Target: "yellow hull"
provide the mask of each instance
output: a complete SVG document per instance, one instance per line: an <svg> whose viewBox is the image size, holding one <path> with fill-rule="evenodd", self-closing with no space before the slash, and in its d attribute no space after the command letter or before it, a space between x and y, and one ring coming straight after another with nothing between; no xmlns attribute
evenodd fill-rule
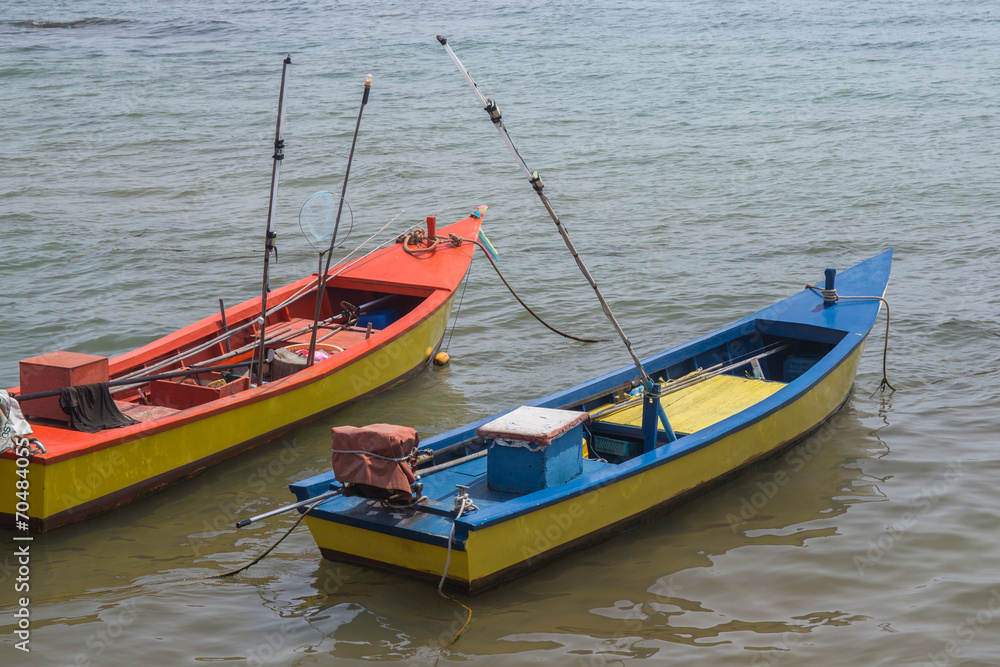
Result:
<svg viewBox="0 0 1000 667"><path fill-rule="evenodd" d="M388 388L412 376L428 363L445 332L454 296L450 296L435 312L406 332L326 376L298 388L251 402L242 402L236 397L222 400L231 402L195 419L179 419L179 425L125 442L52 461L33 456L28 467L30 509L27 514L34 529L43 531L108 510L191 475L252 446L266 442L304 422L350 402ZM15 458L0 458L0 487L14 489L17 468ZM15 517L17 498L12 494L0 494L0 514Z"/></svg>
<svg viewBox="0 0 1000 667"><path fill-rule="evenodd" d="M565 552L586 545L632 527L652 515L717 484L743 467L773 454L813 432L842 406L849 396L863 348L861 344L817 384L786 405L761 418L729 432L700 449L569 498L484 527L472 526L467 535L458 535L453 546L447 574L451 586L474 592L514 577ZM306 515L306 522L324 555L335 559L374 564L432 578L441 577L447 555L447 546L355 527ZM663 456L671 456L670 444L661 448Z"/></svg>

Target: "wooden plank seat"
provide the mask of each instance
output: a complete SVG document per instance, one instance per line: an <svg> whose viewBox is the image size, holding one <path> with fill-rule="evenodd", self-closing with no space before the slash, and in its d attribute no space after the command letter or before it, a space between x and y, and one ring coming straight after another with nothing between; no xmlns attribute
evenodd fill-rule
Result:
<svg viewBox="0 0 1000 667"><path fill-rule="evenodd" d="M150 421L174 414L180 410L162 406L152 405L116 400L115 403L121 412L127 416L140 422L146 422Z"/></svg>
<svg viewBox="0 0 1000 667"><path fill-rule="evenodd" d="M661 402L673 429L678 433L693 433L719 422L752 406L784 387L785 383L721 374L701 381L662 397ZM597 418L596 422L642 428L642 404L638 403ZM594 412L613 407L612 403L597 408ZM671 383L666 383L663 390L669 390Z"/></svg>

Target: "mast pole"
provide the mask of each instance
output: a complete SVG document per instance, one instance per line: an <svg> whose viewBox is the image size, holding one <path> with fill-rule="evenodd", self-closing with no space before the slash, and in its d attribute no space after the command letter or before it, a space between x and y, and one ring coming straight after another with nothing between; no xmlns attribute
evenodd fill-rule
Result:
<svg viewBox="0 0 1000 667"><path fill-rule="evenodd" d="M260 341L257 353L257 375L258 385L263 384L263 367L265 359L265 338L267 307L267 299L269 291L269 266L270 256L273 251L277 259L277 250L275 246L276 233L274 232L275 216L280 169L284 156L284 143L282 129L285 110L285 95L288 71L288 66L292 63L289 53L283 61L274 145L272 173L265 243L261 299L261 314L259 320L259 331Z"/></svg>
<svg viewBox="0 0 1000 667"><path fill-rule="evenodd" d="M368 101L373 77L369 74L365 78L363 96L355 128L345 174L333 232L327 254L325 265L317 280L317 294L315 307L314 320L307 357L307 368L314 364L314 356L317 342L318 326L325 286L341 218L346 190L363 111Z"/></svg>
<svg viewBox="0 0 1000 667"><path fill-rule="evenodd" d="M522 171L537 194L575 260L579 268L595 293L607 318L613 326L622 340L638 371L642 384L647 387L654 384L633 349L630 341L615 317L592 276L577 251L567 231L556 214L543 190L543 184L537 172L530 170L515 146L502 120L501 114L495 102L486 98L482 93L470 74L449 46L445 37L438 35L437 39L445 49L471 88L479 103L487 113L499 133L504 140Z"/></svg>

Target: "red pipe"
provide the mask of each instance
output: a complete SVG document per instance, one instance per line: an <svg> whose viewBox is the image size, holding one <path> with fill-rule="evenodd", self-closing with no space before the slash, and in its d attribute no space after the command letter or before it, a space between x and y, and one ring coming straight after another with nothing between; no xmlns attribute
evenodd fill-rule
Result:
<svg viewBox="0 0 1000 667"><path fill-rule="evenodd" d="M435 239L436 233L436 216L427 216L426 220L427 228L427 244L429 245L433 244Z"/></svg>

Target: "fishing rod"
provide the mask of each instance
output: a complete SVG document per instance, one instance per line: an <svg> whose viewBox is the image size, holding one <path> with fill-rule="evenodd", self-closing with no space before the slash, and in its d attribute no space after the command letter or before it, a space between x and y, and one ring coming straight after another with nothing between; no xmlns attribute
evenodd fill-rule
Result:
<svg viewBox="0 0 1000 667"><path fill-rule="evenodd" d="M456 65L506 144L556 226L566 245L584 276L593 289L607 318L622 340L638 372L643 389L642 431L645 452L652 451L658 444L658 424L662 424L670 442L676 438L661 402L661 386L649 376L633 349L629 339L615 317L592 276L581 258L568 234L543 191L543 183L537 172L529 169L513 142L502 120L501 113L495 101L485 98L467 70L449 46L445 37L438 34L437 38Z"/></svg>
<svg viewBox="0 0 1000 667"><path fill-rule="evenodd" d="M272 250L277 258L277 251L274 243L276 236L274 229L274 222L277 200L277 193L281 164L284 157L284 143L282 129L285 110L285 95L288 67L291 63L290 53L283 61L274 145L272 173L265 243L262 285L260 327L260 342L257 354L257 372L258 384L263 383L263 366L265 358L265 335L267 311L267 298L269 291L269 261Z"/></svg>
<svg viewBox="0 0 1000 667"><path fill-rule="evenodd" d="M373 77L368 73L364 83L364 90L349 155L339 203L333 231L327 254L325 266L318 279L318 283L314 317L314 324L311 335L307 358L307 368L313 364L317 337L318 324L327 277L334 248L341 217L348 180L363 111L368 101Z"/></svg>
<svg viewBox="0 0 1000 667"><path fill-rule="evenodd" d="M103 383L110 387L116 387L128 385L139 385L158 380L170 379L213 372L217 372L250 366L253 362L247 361L223 365L191 368L165 373L125 378L121 378ZM57 389L40 392L11 396L19 401L23 401L55 396L59 396L63 389Z"/></svg>
<svg viewBox="0 0 1000 667"><path fill-rule="evenodd" d="M456 65L506 144L546 209L581 271L594 291L606 316L621 338L637 369L643 385L648 387L654 384L635 353L628 338L615 317L597 284L579 255L565 228L556 214L543 190L543 183L537 172L529 169L513 142L502 120L501 113L495 101L486 98L482 93L470 74L447 43L447 39L441 35L436 35L438 40Z"/></svg>

